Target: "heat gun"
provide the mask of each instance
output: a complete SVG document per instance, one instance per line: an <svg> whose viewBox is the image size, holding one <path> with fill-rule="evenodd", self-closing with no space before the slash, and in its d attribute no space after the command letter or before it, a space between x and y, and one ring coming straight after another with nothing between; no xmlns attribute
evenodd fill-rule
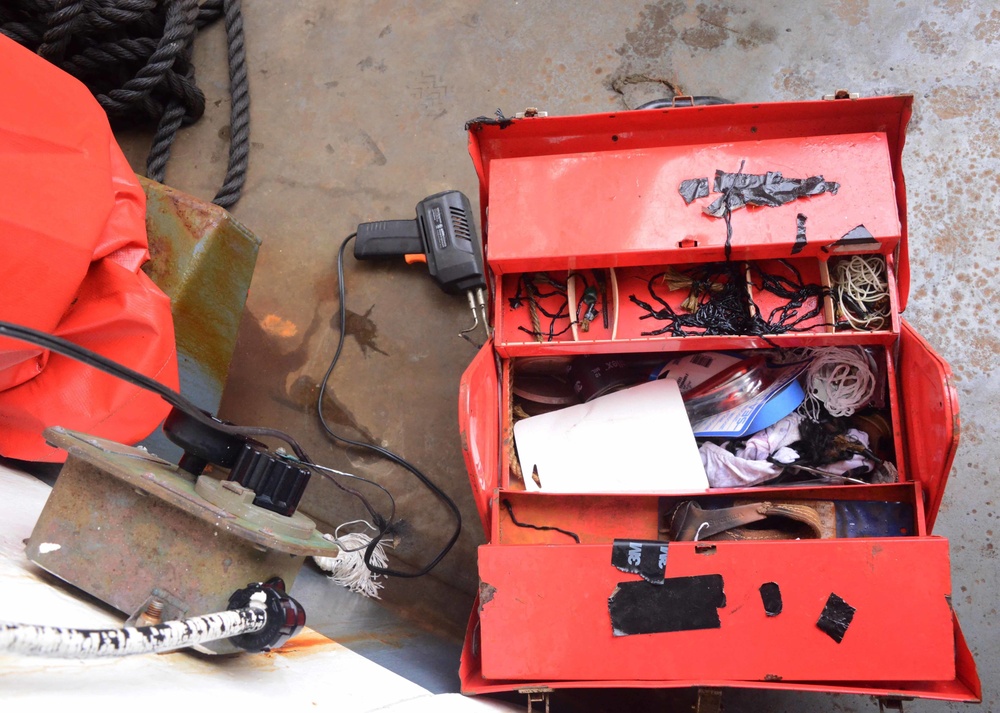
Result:
<svg viewBox="0 0 1000 713"><path fill-rule="evenodd" d="M360 261L403 256L408 263L425 262L431 276L446 293L466 293L476 323L462 334L473 330L478 326L480 312L487 328L485 293L486 284L482 248L476 230L470 200L458 190L450 190L424 198L416 207L416 220L388 220L360 224L357 229L353 256Z"/></svg>

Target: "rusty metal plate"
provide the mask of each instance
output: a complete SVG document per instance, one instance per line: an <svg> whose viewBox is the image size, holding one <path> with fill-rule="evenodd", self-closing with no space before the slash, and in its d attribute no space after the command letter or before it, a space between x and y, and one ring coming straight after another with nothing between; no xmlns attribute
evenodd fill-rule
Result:
<svg viewBox="0 0 1000 713"><path fill-rule="evenodd" d="M175 466L147 452L55 427L44 432L50 444L65 449L70 454L26 545L27 558L56 576L132 616L147 606L151 597L167 601L176 615L198 615L226 609L232 593L248 584L280 576L290 589L307 555L334 556L340 550L313 528L305 539L273 531L268 520L235 515L204 500L196 491L193 479ZM215 653L230 653L238 650L224 640L206 646ZM300 515L299 525L310 520Z"/></svg>
<svg viewBox="0 0 1000 713"><path fill-rule="evenodd" d="M191 476L177 467L140 448L132 448L111 441L57 427L45 430L46 440L52 445L67 451L70 456L67 465L78 460L92 465L102 472L121 480L123 484L153 496L219 530L225 531L259 546L298 556L335 556L340 548L325 538L313 527L306 538L288 534L293 531L304 532L302 526L296 529L273 527L261 508L261 517L237 515L213 504L196 492L196 485ZM276 519L313 525L312 521L296 512L297 520L272 513L266 513ZM53 497L57 496L59 487L68 468L64 467L53 491ZM99 500L95 505L104 506Z"/></svg>
<svg viewBox="0 0 1000 713"><path fill-rule="evenodd" d="M220 207L158 183L138 177L146 195L146 227L151 259L142 268L170 298L177 348L181 391L200 407L213 413L218 411L235 347L238 329L255 267L260 239ZM143 441L152 451L175 460L181 452L158 431Z"/></svg>

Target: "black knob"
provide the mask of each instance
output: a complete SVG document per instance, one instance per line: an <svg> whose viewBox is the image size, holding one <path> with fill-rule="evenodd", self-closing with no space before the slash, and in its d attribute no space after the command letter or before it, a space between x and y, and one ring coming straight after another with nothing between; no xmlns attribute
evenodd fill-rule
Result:
<svg viewBox="0 0 1000 713"><path fill-rule="evenodd" d="M234 464L242 446L247 442L246 438L224 432L205 423L174 407L163 422L163 431L168 438L185 451L178 466L195 475L200 475L208 463L228 468ZM211 421L223 424L205 411Z"/></svg>
<svg viewBox="0 0 1000 713"><path fill-rule="evenodd" d="M293 516L310 478L310 471L278 457L265 450L246 442L238 455L227 478L255 492L254 505L285 516Z"/></svg>

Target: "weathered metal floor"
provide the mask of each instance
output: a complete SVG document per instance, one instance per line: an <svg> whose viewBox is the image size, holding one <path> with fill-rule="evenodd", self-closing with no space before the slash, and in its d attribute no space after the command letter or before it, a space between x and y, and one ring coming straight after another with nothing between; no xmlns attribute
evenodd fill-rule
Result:
<svg viewBox="0 0 1000 713"><path fill-rule="evenodd" d="M952 540L955 606L980 667L987 710L1000 708L1000 637L996 626L997 554L993 539L998 510L996 410L1000 402L995 374L1000 348L997 314L998 236L996 213L1000 151L997 108L1000 91L1000 12L990 0L791 2L508 2L469 1L334 3L306 0L295 3L244 3L251 80L253 145L247 190L233 213L264 240L221 413L236 423L280 426L302 439L309 451L331 465L373 476L396 493L408 527L398 552L417 564L447 538L447 513L409 474L364 455L331 446L321 435L313 409L316 388L335 347L337 316L335 257L340 241L364 220L411 217L421 197L452 187L478 197L463 121L501 108L507 115L533 105L557 115L625 109L657 93L632 82L637 74L670 82L690 92L749 102L816 98L843 86L864 95L913 92L917 99L904 161L908 185L913 290L906 316L952 363L960 390L964 436L936 531ZM469 322L465 302L442 294L419 266L358 264L349 257L346 269L348 342L332 383L333 421L344 431L385 444L424 468L459 502L468 523L457 547L429 579L390 582L385 600L398 611L453 638L464 625L476 586L475 547L482 541L460 452L456 412L458 378L475 349L456 335ZM209 200L225 172L228 114L224 39L220 25L199 39L194 60L210 106L205 118L179 135L166 182ZM731 692L727 711L872 711L874 703L855 698ZM308 512L333 524L358 517L359 508L318 481L305 498ZM331 633L372 628L372 620L332 597L323 618ZM136 168L144 166L145 136L122 136L126 151ZM907 703L907 711L950 711L948 703ZM628 707L666 705L662 696L648 694Z"/></svg>

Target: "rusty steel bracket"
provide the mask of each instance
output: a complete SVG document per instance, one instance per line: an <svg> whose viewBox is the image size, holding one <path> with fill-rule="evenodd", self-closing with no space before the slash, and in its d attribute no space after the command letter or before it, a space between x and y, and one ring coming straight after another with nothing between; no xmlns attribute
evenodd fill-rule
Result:
<svg viewBox="0 0 1000 713"><path fill-rule="evenodd" d="M706 688L702 687L697 689L697 701L695 707L696 713L721 713L722 709L723 690L718 688Z"/></svg>
<svg viewBox="0 0 1000 713"><path fill-rule="evenodd" d="M550 713L550 694L554 690L548 687L538 687L536 688L524 688L518 689L518 693L526 694L527 698L527 713L534 713L534 704L541 704L543 713Z"/></svg>
<svg viewBox="0 0 1000 713"><path fill-rule="evenodd" d="M146 228L151 258L142 269L170 299L177 347L180 390L202 409L214 413L218 411L229 370L261 240L224 209L167 186L139 177L146 196ZM181 450L158 430L143 443L162 456L176 460Z"/></svg>
<svg viewBox="0 0 1000 713"><path fill-rule="evenodd" d="M847 89L838 89L832 94L828 94L821 96L824 101L848 99L851 100L855 100L860 98L860 94L857 92L852 92Z"/></svg>
<svg viewBox="0 0 1000 713"><path fill-rule="evenodd" d="M906 698L898 696L881 696L879 697L875 697L878 703L880 713L884 713L888 711L897 711L901 713L905 710L903 704L906 701L912 701L912 698Z"/></svg>
<svg viewBox="0 0 1000 713"><path fill-rule="evenodd" d="M211 502L198 493L214 491L219 481L200 475L201 489L192 476L149 452L61 428L46 429L45 440L69 454L25 549L28 559L54 575L135 618L148 608L153 597L190 616L225 610L232 593L250 584L280 577L290 588L306 556L336 556L340 547L322 537L311 520L300 513L288 518L247 504L234 493L241 506L232 511ZM232 653L239 650L225 640L204 645L214 653Z"/></svg>

